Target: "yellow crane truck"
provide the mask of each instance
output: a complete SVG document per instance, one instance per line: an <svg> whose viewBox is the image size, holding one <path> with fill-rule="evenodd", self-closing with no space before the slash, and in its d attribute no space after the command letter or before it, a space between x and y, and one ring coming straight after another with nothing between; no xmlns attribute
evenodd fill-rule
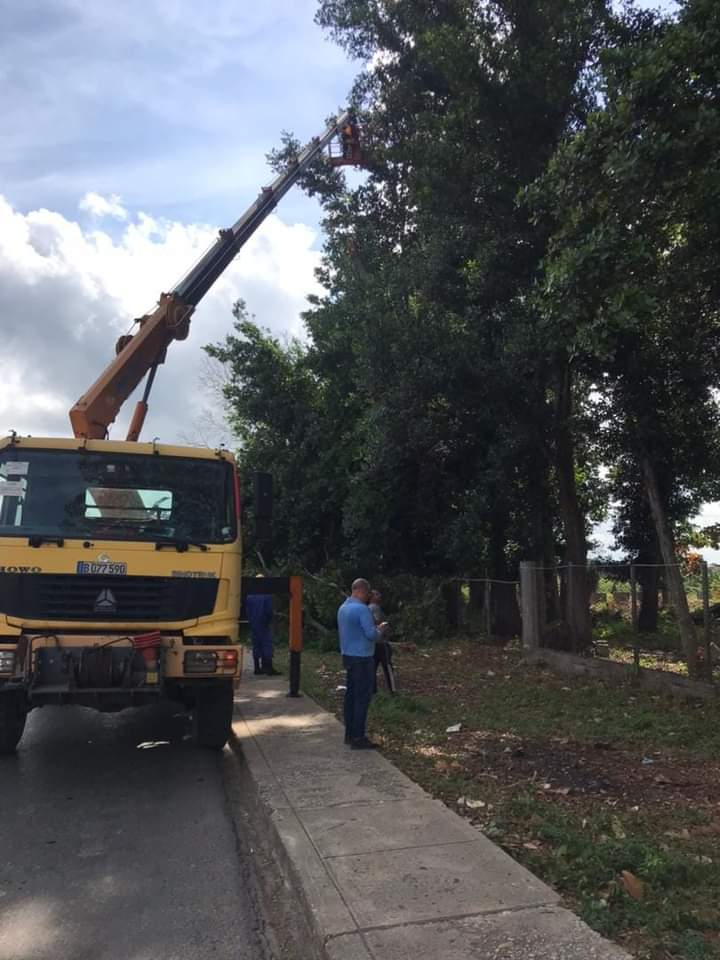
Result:
<svg viewBox="0 0 720 960"><path fill-rule="evenodd" d="M226 451L139 442L154 378L172 340L186 339L193 310L245 243L306 168L328 148L331 164L359 164L359 140L353 116L345 112L300 152L233 227L220 231L218 239L171 293L162 295L154 312L137 320L138 331L119 340L114 360L69 412L74 437L64 439L9 436L0 440L0 754L15 751L30 710L49 704L78 705L113 711L172 698L192 709L195 739L200 745L221 749L229 736L234 689L241 671L238 623L241 601L241 546L239 481L234 458ZM144 378L145 384L125 441L108 440L108 432L120 409Z"/></svg>

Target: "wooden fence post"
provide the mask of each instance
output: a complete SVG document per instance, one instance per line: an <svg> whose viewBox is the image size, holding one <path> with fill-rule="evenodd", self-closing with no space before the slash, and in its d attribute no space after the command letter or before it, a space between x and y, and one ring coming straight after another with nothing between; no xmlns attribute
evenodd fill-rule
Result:
<svg viewBox="0 0 720 960"><path fill-rule="evenodd" d="M540 647L542 626L541 621L541 611L540 576L542 572L533 561L521 561L520 566L520 590L522 617L522 643L523 649L534 649Z"/></svg>

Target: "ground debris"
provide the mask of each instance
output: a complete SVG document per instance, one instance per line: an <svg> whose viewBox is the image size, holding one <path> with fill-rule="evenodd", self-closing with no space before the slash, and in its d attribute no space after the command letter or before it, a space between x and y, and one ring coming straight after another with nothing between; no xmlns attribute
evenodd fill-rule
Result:
<svg viewBox="0 0 720 960"><path fill-rule="evenodd" d="M508 746L507 735L466 730L453 737L453 752L466 774L475 778L492 777L502 783L538 782L540 786L558 796L583 798L596 797L620 801L624 806L641 805L651 802L669 802L687 800L704 803L720 802L720 762L684 757L655 758L651 765L642 763L642 752L618 748L608 751L598 751L595 746L565 739L524 740L521 746Z"/></svg>
<svg viewBox="0 0 720 960"><path fill-rule="evenodd" d="M642 881L630 871L624 870L621 874L621 884L630 897L638 901L642 900L644 896L644 885Z"/></svg>

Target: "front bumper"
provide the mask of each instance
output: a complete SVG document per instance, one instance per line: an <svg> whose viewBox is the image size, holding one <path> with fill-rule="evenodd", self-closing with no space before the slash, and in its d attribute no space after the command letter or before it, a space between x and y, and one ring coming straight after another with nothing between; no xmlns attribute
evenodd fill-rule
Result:
<svg viewBox="0 0 720 960"><path fill-rule="evenodd" d="M159 642L150 649L136 649L138 635L90 634L27 634L20 635L17 642L0 642L0 682L22 683L31 689L53 686L71 691L82 689L122 689L126 691L160 686L164 681L208 679L238 679L242 670L242 648L227 637L186 638L180 635L159 635Z"/></svg>

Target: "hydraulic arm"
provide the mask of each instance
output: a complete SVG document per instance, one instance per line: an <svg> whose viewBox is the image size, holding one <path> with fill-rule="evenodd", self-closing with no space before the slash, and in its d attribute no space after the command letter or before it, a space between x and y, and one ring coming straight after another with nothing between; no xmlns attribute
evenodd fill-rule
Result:
<svg viewBox="0 0 720 960"><path fill-rule="evenodd" d="M163 293L154 311L136 321L139 326L137 333L119 338L116 357L69 412L74 435L79 438L104 439L124 402L147 376L142 399L137 403L126 439L136 441L139 437L148 408L148 398L158 366L164 362L168 346L174 340L183 340L188 336L191 317L194 310L244 245L297 180L302 173L335 138L341 137L342 153L331 160L334 164L360 164L360 153L357 126L352 115L348 111L339 116L320 137L314 138L297 156L270 186L263 188L258 198L232 227L221 230L217 239L200 260L170 293Z"/></svg>

